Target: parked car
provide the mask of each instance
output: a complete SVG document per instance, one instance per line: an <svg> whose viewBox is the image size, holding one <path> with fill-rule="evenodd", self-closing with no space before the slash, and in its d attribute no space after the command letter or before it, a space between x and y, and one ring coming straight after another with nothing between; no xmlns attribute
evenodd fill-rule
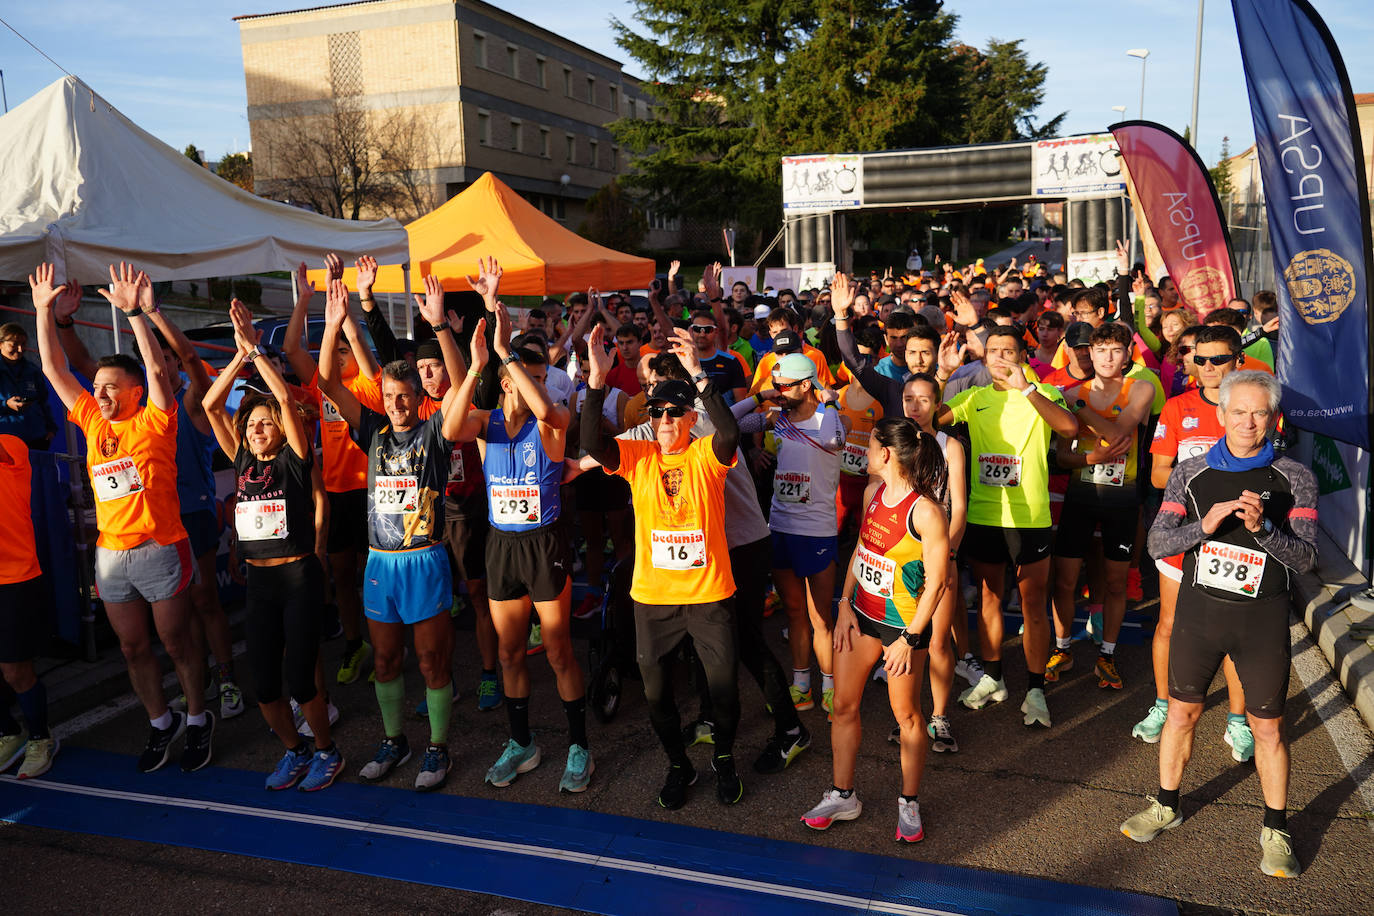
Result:
<svg viewBox="0 0 1374 916"><path fill-rule="evenodd" d="M234 345L232 324L228 320L185 331L186 335L194 344L207 344L227 349L199 349L202 360L218 369L229 363ZM262 332L262 343L271 346L279 351L283 349L289 319L285 317L266 317L254 321L255 328ZM317 358L325 326L324 317L309 317L307 321L306 338L312 358ZM373 348L373 342L366 325L359 323L364 341L369 348Z"/></svg>

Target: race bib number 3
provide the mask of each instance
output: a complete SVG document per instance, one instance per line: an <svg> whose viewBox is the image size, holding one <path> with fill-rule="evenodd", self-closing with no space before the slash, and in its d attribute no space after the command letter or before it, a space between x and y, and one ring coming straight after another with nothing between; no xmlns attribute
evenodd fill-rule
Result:
<svg viewBox="0 0 1374 916"><path fill-rule="evenodd" d="M1001 487L1016 487L1020 485L1022 469L1022 459L1015 455L993 454L979 454L978 459L979 483L984 486Z"/></svg>
<svg viewBox="0 0 1374 916"><path fill-rule="evenodd" d="M413 476L379 476L375 479L374 494L374 508L378 513L395 514L413 512L418 509L418 479Z"/></svg>
<svg viewBox="0 0 1374 916"><path fill-rule="evenodd" d="M778 472L775 476L775 495L779 501L793 503L806 503L810 501L811 493L811 478L809 474L798 472Z"/></svg>
<svg viewBox="0 0 1374 916"><path fill-rule="evenodd" d="M866 445L847 441L844 445L841 455L841 470L846 473L854 475L863 475L867 473L868 463L868 450Z"/></svg>
<svg viewBox="0 0 1374 916"><path fill-rule="evenodd" d="M1081 479L1086 483L1103 486L1123 487L1125 480L1127 458L1123 455L1102 464L1084 466L1081 473Z"/></svg>
<svg viewBox="0 0 1374 916"><path fill-rule="evenodd" d="M540 492L538 487L511 486L492 486L491 491L492 516L496 523L515 525L537 523L541 517L541 509Z"/></svg>
<svg viewBox="0 0 1374 916"><path fill-rule="evenodd" d="M1257 596L1267 560L1267 554L1215 541L1204 541L1200 546L1196 564L1195 579L1197 584L1229 592L1244 597L1252 598Z"/></svg>
<svg viewBox="0 0 1374 916"><path fill-rule="evenodd" d="M134 461L126 457L93 466L91 470L92 486L98 501L111 501L121 499L143 490L144 486Z"/></svg>
<svg viewBox="0 0 1374 916"><path fill-rule="evenodd" d="M653 568L678 571L704 568L707 562L706 553L706 537L701 529L676 531L651 530L651 559Z"/></svg>
<svg viewBox="0 0 1374 916"><path fill-rule="evenodd" d="M854 572L860 586L865 591L884 600L892 598L895 581L896 566L895 562L880 554L875 553L860 543L857 549L854 562Z"/></svg>
<svg viewBox="0 0 1374 916"><path fill-rule="evenodd" d="M235 510L235 528L240 541L249 541L283 539L288 536L286 503L281 500L238 501Z"/></svg>

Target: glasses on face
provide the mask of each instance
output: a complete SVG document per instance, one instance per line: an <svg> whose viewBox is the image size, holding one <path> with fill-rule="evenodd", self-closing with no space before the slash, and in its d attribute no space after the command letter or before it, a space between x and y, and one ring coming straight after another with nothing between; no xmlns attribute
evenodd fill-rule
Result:
<svg viewBox="0 0 1374 916"><path fill-rule="evenodd" d="M691 325L689 328L690 332L703 334L714 333L717 329L717 325Z"/></svg>
<svg viewBox="0 0 1374 916"><path fill-rule="evenodd" d="M647 412L650 417L655 419L662 418L665 414L669 417L675 419L681 418L687 412L688 408L684 406L670 406L652 405L647 408Z"/></svg>
<svg viewBox="0 0 1374 916"><path fill-rule="evenodd" d="M1195 365L1200 366L1208 364L1218 367L1234 361L1237 357L1233 354L1224 354L1222 355L1210 356L1194 355L1193 358Z"/></svg>
<svg viewBox="0 0 1374 916"><path fill-rule="evenodd" d="M1194 351L1194 347L1188 346L1178 346L1178 353L1182 356L1186 356Z"/></svg>
<svg viewBox="0 0 1374 916"><path fill-rule="evenodd" d="M1095 309L1091 309L1083 310L1075 309L1073 313L1075 316L1081 320L1089 320L1096 316L1099 312Z"/></svg>
<svg viewBox="0 0 1374 916"><path fill-rule="evenodd" d="M807 380L800 380L787 382L776 379L774 379L774 386L777 391L786 391L801 384Z"/></svg>

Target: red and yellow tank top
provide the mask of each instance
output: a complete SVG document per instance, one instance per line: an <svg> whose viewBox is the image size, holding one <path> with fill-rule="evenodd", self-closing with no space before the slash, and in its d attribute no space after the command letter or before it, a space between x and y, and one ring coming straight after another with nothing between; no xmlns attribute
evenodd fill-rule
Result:
<svg viewBox="0 0 1374 916"><path fill-rule="evenodd" d="M914 490L893 506L885 505L884 498L886 487L885 483L879 487L866 508L853 566L858 585L853 604L856 610L872 620L889 626L905 628L913 620L925 582L922 541L911 525L912 510L920 497Z"/></svg>

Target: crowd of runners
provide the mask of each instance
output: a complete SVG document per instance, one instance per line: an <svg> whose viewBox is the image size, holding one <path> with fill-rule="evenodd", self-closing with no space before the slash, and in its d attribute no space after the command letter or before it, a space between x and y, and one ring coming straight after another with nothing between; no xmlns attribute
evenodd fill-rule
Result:
<svg viewBox="0 0 1374 916"><path fill-rule="evenodd" d="M248 690L283 749L265 787L320 791L346 771L330 690L369 678L383 724L374 746L347 748L361 780L379 781L410 762L403 669L418 663L429 730L413 780L416 790L438 789L447 778L455 673L478 659L477 708L507 712L485 782L505 788L545 755L530 725L530 660L542 652L553 671L569 735L559 791L582 793L596 776L584 673L572 646L573 620L599 617L605 591L628 586L635 654L652 725L668 760L658 805L681 808L699 777L686 749L707 743L718 802L733 806L747 791L736 758L741 666L762 691L773 734L751 763L755 774L780 774L829 727L833 775L801 822L817 830L862 814L855 774L865 687L883 681L896 723L897 841L923 839L919 794L927 752L955 754L977 711L1017 695L1026 727L1051 728L1054 684L1075 665L1092 665L1098 689L1123 689L1116 660L1127 607L1158 579L1159 608L1149 651L1156 699L1127 737L1160 744L1160 788L1120 831L1142 843L1179 824L1181 783L1209 684L1223 670L1230 702L1224 739L1238 763L1255 760L1264 797L1262 870L1290 878L1300 871L1286 828L1289 576L1315 565L1317 488L1311 471L1280 455L1276 297L1267 291L1199 316L1165 275L1153 282L1120 251L1115 283L1083 284L1039 263L936 265L904 275L836 276L826 289L722 290L718 264L686 290L676 262L646 296L579 294L514 311L500 301L501 265L488 258L468 283L483 303L464 317L434 276L425 279L414 340L397 339L372 293L377 263L359 258L353 291L332 255L325 290L314 290L303 266L282 353L263 345L247 307L232 303L233 357L216 371L160 309L146 274L114 265L102 294L125 315L139 354L90 357L73 329L82 288L44 263L30 277L42 378L23 357L29 336L19 324L0 327L0 496L7 507L29 505L29 450L48 446L44 377L83 437L98 530L93 579L151 729L138 768L197 770L212 762L216 723L246 708L213 572L218 545L212 452L234 469L232 559L245 568ZM30 519L16 512L0 545L0 666L23 718L0 706L0 765L30 779L48 771L58 750L33 662L47 644L40 571ZM673 690L678 659L695 664L702 708L685 722ZM474 609L476 646L454 648L457 595ZM1005 611L1020 616L1021 661L1003 658ZM181 698L165 696L154 636L175 667ZM304 334L319 291L326 302L317 353ZM774 654L765 619L780 610L787 657ZM341 630L342 657L321 647ZM1074 645L1086 628L1093 655ZM588 585L574 606L573 577Z"/></svg>

